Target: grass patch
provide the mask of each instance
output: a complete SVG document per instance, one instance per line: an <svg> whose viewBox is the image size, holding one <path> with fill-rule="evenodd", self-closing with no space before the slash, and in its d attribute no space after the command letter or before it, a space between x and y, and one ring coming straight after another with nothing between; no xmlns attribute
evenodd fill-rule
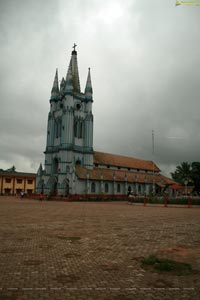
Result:
<svg viewBox="0 0 200 300"><path fill-rule="evenodd" d="M157 261L157 257L153 255L151 255L147 258L145 258L142 260L142 264L145 265L154 265Z"/></svg>
<svg viewBox="0 0 200 300"><path fill-rule="evenodd" d="M170 272L174 274L179 276L190 275L192 272L192 268L190 264L180 262L168 259L163 258L159 258L153 255L150 255L150 256L142 260L141 265L141 267L148 269L154 270L162 272Z"/></svg>

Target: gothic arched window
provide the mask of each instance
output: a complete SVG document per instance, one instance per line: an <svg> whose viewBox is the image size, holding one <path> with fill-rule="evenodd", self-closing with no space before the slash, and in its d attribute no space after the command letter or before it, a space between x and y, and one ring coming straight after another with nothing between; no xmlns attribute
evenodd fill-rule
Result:
<svg viewBox="0 0 200 300"><path fill-rule="evenodd" d="M53 161L53 173L56 174L58 173L58 160L56 157Z"/></svg>
<svg viewBox="0 0 200 300"><path fill-rule="evenodd" d="M76 161L76 165L79 166L81 165L81 160L79 159L77 160Z"/></svg>
<svg viewBox="0 0 200 300"><path fill-rule="evenodd" d="M76 119L74 122L74 136L77 137L78 131L78 122Z"/></svg>
<svg viewBox="0 0 200 300"><path fill-rule="evenodd" d="M57 119L55 122L55 134L56 138L60 137L61 135L61 124L62 126L61 122L62 124L61 119Z"/></svg>
<svg viewBox="0 0 200 300"><path fill-rule="evenodd" d="M55 122L55 126L54 129L55 129L54 133L56 138L58 137L58 127L57 129L58 125L56 120Z"/></svg>
<svg viewBox="0 0 200 300"><path fill-rule="evenodd" d="M82 127L82 121L80 121L79 126L79 138L82 138L82 132L83 128L82 130L83 125Z"/></svg>

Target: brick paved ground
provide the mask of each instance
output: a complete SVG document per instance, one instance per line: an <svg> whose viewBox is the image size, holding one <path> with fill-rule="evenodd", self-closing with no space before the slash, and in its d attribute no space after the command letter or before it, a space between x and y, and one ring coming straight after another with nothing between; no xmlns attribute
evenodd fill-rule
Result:
<svg viewBox="0 0 200 300"><path fill-rule="evenodd" d="M181 299L200 300L200 208L179 208L147 207L132 205L120 202L116 203L83 203L51 202L0 197L0 300L48 299L93 300L127 300L160 299L164 300ZM146 271L141 268L141 259L151 254L190 263L195 271L193 275L179 276Z"/></svg>

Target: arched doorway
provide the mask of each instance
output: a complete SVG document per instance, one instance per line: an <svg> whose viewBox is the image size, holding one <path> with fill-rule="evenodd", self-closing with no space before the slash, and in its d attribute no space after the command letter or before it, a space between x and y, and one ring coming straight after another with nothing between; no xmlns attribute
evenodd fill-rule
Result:
<svg viewBox="0 0 200 300"><path fill-rule="evenodd" d="M67 178L65 178L62 183L61 185L62 193L64 196L70 195L69 194L70 189L69 184L69 179Z"/></svg>
<svg viewBox="0 0 200 300"><path fill-rule="evenodd" d="M69 181L67 178L65 185L65 196L69 195Z"/></svg>
<svg viewBox="0 0 200 300"><path fill-rule="evenodd" d="M56 176L52 176L49 183L50 185L50 193L54 195L57 195L58 193L58 178Z"/></svg>
<svg viewBox="0 0 200 300"><path fill-rule="evenodd" d="M91 187L91 192L94 193L96 192L96 186L94 182L92 182Z"/></svg>
<svg viewBox="0 0 200 300"><path fill-rule="evenodd" d="M53 195L57 195L57 181L55 179L53 186Z"/></svg>

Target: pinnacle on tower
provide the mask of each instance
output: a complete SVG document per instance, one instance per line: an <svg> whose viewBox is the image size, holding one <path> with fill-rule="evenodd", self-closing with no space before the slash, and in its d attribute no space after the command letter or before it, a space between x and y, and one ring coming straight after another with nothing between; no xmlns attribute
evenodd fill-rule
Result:
<svg viewBox="0 0 200 300"><path fill-rule="evenodd" d="M56 68L56 72L52 88L51 92L51 96L50 100L57 100L59 97L59 91L58 76L58 71Z"/></svg>
<svg viewBox="0 0 200 300"><path fill-rule="evenodd" d="M71 93L73 92L73 88L72 75L71 60L68 68L68 71L66 76L65 85L64 93L67 94Z"/></svg>
<svg viewBox="0 0 200 300"><path fill-rule="evenodd" d="M90 69L89 67L88 71L88 75L85 88L85 97L86 101L91 101L93 97L92 95L93 93L91 80Z"/></svg>
<svg viewBox="0 0 200 300"><path fill-rule="evenodd" d="M60 84L60 93L64 92L65 85L65 81L64 77L63 77Z"/></svg>
<svg viewBox="0 0 200 300"><path fill-rule="evenodd" d="M42 164L40 162L40 165L37 172L38 175L41 176L43 172Z"/></svg>

